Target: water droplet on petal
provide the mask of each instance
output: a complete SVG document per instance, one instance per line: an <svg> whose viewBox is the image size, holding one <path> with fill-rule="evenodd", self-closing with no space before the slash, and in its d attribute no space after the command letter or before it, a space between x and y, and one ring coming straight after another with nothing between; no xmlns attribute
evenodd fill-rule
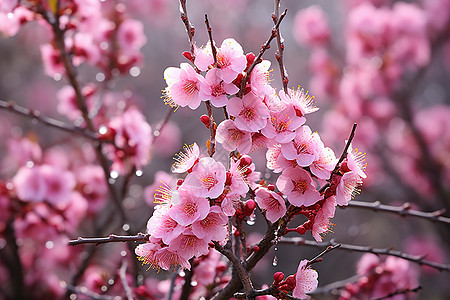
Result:
<svg viewBox="0 0 450 300"><path fill-rule="evenodd" d="M256 216L253 212L249 217L248 221L247 219L247 224L251 226L255 224L256 222Z"/></svg>

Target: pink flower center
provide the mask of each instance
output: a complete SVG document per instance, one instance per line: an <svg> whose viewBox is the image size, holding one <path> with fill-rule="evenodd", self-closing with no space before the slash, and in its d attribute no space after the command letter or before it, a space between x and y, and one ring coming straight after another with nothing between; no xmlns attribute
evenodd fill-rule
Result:
<svg viewBox="0 0 450 300"><path fill-rule="evenodd" d="M230 65L230 63L227 57L224 56L219 53L221 52L217 53L217 62L218 68L224 68Z"/></svg>
<svg viewBox="0 0 450 300"><path fill-rule="evenodd" d="M283 132L287 130L289 126L292 121L292 120L287 121L287 122L280 120L278 120L276 116L272 116L271 119L272 124L274 124L275 130L278 132Z"/></svg>
<svg viewBox="0 0 450 300"><path fill-rule="evenodd" d="M197 210L197 208L195 204L193 203L185 203L183 206L183 210L187 215L191 215L191 216L195 214Z"/></svg>

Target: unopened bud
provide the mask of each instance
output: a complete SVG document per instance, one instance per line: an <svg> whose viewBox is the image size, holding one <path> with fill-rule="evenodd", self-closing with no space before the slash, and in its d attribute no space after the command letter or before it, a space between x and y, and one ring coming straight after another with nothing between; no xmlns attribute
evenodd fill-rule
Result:
<svg viewBox="0 0 450 300"><path fill-rule="evenodd" d="M232 174L229 172L226 173L226 178L225 185L226 185L230 186L232 183Z"/></svg>
<svg viewBox="0 0 450 300"><path fill-rule="evenodd" d="M246 70L247 69L248 69L253 63L256 57L254 53L250 52L246 54L247 64Z"/></svg>
<svg viewBox="0 0 450 300"><path fill-rule="evenodd" d="M276 272L273 277L274 279L274 283L278 283L282 281L283 280L285 276L283 272Z"/></svg>
<svg viewBox="0 0 450 300"><path fill-rule="evenodd" d="M300 226L298 227L297 227L296 231L301 235L305 234L306 232L306 228L305 230L304 226Z"/></svg>
<svg viewBox="0 0 450 300"><path fill-rule="evenodd" d="M192 55L189 51L184 51L182 54L185 58L192 62L194 61Z"/></svg>
<svg viewBox="0 0 450 300"><path fill-rule="evenodd" d="M285 281L287 285L288 285L291 290L293 290L294 289L296 285L296 281L294 275L290 275L286 280L287 281Z"/></svg>
<svg viewBox="0 0 450 300"><path fill-rule="evenodd" d="M210 126L210 120L209 116L205 115L203 115L200 118L200 120L209 130Z"/></svg>
<svg viewBox="0 0 450 300"><path fill-rule="evenodd" d="M246 167L250 166L252 162L252 161L251 157L247 155L243 155L240 160L239 165L239 167L243 168Z"/></svg>
<svg viewBox="0 0 450 300"><path fill-rule="evenodd" d="M183 184L184 180L185 179L178 179L177 182L177 186L181 186Z"/></svg>
<svg viewBox="0 0 450 300"><path fill-rule="evenodd" d="M256 244L253 248L253 251L258 252L260 249L261 248L257 245Z"/></svg>
<svg viewBox="0 0 450 300"><path fill-rule="evenodd" d="M246 201L244 206L244 210L243 212L245 216L250 216L254 210L256 206L256 204L254 200L250 199L251 200Z"/></svg>
<svg viewBox="0 0 450 300"><path fill-rule="evenodd" d="M273 184L268 184L267 187L268 190L273 191L275 190L275 185Z"/></svg>
<svg viewBox="0 0 450 300"><path fill-rule="evenodd" d="M340 167L340 171L343 173L347 173L347 172L351 171L349 168L347 163L348 161L346 158L342 163Z"/></svg>

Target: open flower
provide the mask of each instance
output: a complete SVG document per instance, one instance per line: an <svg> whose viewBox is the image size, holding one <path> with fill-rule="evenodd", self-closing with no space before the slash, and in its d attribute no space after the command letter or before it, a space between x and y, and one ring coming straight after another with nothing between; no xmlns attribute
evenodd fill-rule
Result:
<svg viewBox="0 0 450 300"><path fill-rule="evenodd" d="M293 105L294 109L295 109L298 116L302 116L319 110L319 108L314 105L314 97L310 95L301 88L300 87L296 90L292 89L288 89L287 95L282 89L279 93L281 99L284 103Z"/></svg>
<svg viewBox="0 0 450 300"><path fill-rule="evenodd" d="M310 293L316 289L318 285L318 273L314 270L307 266L308 260L302 260L299 265L295 277L295 282L296 284L292 294L294 298L306 299L306 293Z"/></svg>
<svg viewBox="0 0 450 300"><path fill-rule="evenodd" d="M205 80L201 75L197 74L193 67L189 64L185 63L181 63L180 68L170 67L164 71L164 78L168 86L165 90L165 103L173 107L179 106L183 107L188 106L192 109L196 109L205 98L204 93L200 93L200 86Z"/></svg>
<svg viewBox="0 0 450 300"><path fill-rule="evenodd" d="M262 134L271 139L274 138L277 142L281 143L285 143L289 142L294 139L295 135L295 130L305 123L306 119L303 117L299 117L297 116L293 107L288 105L283 109L279 111L271 111L269 120L266 126L261 131Z"/></svg>
<svg viewBox="0 0 450 300"><path fill-rule="evenodd" d="M237 128L235 122L231 120L225 120L221 122L217 128L216 135L216 141L222 144L223 148L228 151L232 151L236 150L243 154L247 154L250 150L252 146L252 138L250 132L244 131Z"/></svg>
<svg viewBox="0 0 450 300"><path fill-rule="evenodd" d="M237 97L230 99L227 106L227 111L230 115L235 117L235 121L236 127L242 130L252 132L256 132L261 129L265 127L270 114L267 106L263 103L262 99L253 93L247 93L242 99Z"/></svg>
<svg viewBox="0 0 450 300"><path fill-rule="evenodd" d="M198 163L194 167L192 172L186 178L183 185L187 185L194 194L199 197L206 197L215 198L219 196L223 191L226 178L226 172L225 168L222 163L216 162L213 158L205 157L200 159Z"/></svg>
<svg viewBox="0 0 450 300"><path fill-rule="evenodd" d="M309 166L318 156L318 150L324 147L317 132L312 133L311 129L306 124L296 130L296 134L292 142L281 144L281 151L284 157L289 160L296 160L298 165L304 167Z"/></svg>
<svg viewBox="0 0 450 300"><path fill-rule="evenodd" d="M266 210L266 218L273 223L276 221L286 213L286 209L285 200L278 194L272 191L271 191L264 187L257 189L256 194L255 200L261 209Z"/></svg>
<svg viewBox="0 0 450 300"><path fill-rule="evenodd" d="M333 196L328 197L315 217L313 226L311 230L311 233L317 242L322 242L322 236L326 234L330 229L331 224L330 222L330 218L334 217L336 206L336 198Z"/></svg>
<svg viewBox="0 0 450 300"><path fill-rule="evenodd" d="M175 154L175 163L173 164L171 169L173 173L182 173L186 172L191 169L194 165L199 159L199 155L200 153L198 145L194 143L190 145L186 145L182 148L186 151L184 152L180 152L179 154Z"/></svg>
<svg viewBox="0 0 450 300"><path fill-rule="evenodd" d="M235 84L231 83L225 83L219 75L221 69L213 68L206 73L205 79L202 83L201 87L201 91L204 95L204 100L210 100L211 104L215 107L221 107L225 106L228 102L227 94L230 95L236 94L239 90L239 89Z"/></svg>
<svg viewBox="0 0 450 300"><path fill-rule="evenodd" d="M279 190L284 194L287 195L288 201L293 205L299 207L303 205L308 206L312 205L319 201L321 197L319 193L316 189L316 183L312 179L308 172L300 168L286 168L277 180L276 185Z"/></svg>
<svg viewBox="0 0 450 300"><path fill-rule="evenodd" d="M178 190L179 199L179 203L171 207L168 213L171 218L176 221L179 225L186 226L191 224L197 220L201 220L206 217L209 211L209 201L204 197L198 196L194 190L189 187L185 187L183 184L183 187Z"/></svg>

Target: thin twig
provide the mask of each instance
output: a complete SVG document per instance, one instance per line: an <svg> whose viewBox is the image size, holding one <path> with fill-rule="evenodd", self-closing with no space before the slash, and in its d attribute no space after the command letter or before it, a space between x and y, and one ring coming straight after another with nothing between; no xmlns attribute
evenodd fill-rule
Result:
<svg viewBox="0 0 450 300"><path fill-rule="evenodd" d="M310 260L308 261L307 266L309 266L317 262L323 261L322 260L322 256L323 256L329 252L340 247L342 245L340 244L334 244L336 245L331 245L327 247L327 248Z"/></svg>
<svg viewBox="0 0 450 300"><path fill-rule="evenodd" d="M352 245L352 244L337 243L333 240L326 242L319 243L299 237L292 237L290 238L282 237L279 243L281 244L302 245L314 247L326 247L335 245L340 244L340 247L338 249L349 251L361 252L366 253L372 253L378 255L386 255L398 257L418 264L423 265L429 266L436 269L440 271L445 271L450 272L450 265L429 261L424 259L425 256L408 254L403 252L386 248L376 248L369 246Z"/></svg>
<svg viewBox="0 0 450 300"><path fill-rule="evenodd" d="M80 287L69 284L64 282L62 285L65 286L68 291L73 293L82 295L87 296L91 299L98 300L113 300L117 298L114 296L105 295L101 295L92 291L91 291L85 287Z"/></svg>
<svg viewBox="0 0 450 300"><path fill-rule="evenodd" d="M283 61L284 45L283 39L280 32L279 28L278 26L276 30L277 44L277 48L278 48L275 54L276 59L279 65L280 73L282 81L284 91L287 95L288 91L288 84L289 80L287 74ZM275 25L277 24L279 15L280 4L280 0L275 0L275 4L274 13L272 16L273 21Z"/></svg>
<svg viewBox="0 0 450 300"><path fill-rule="evenodd" d="M186 31L188 35L190 46L190 50L192 55L194 55L194 42L193 38L195 33L195 29L189 21L188 17L186 4L186 0L180 0L180 9L181 19L184 24L186 28Z"/></svg>
<svg viewBox="0 0 450 300"><path fill-rule="evenodd" d="M388 295L378 298L372 299L373 300L378 300L389 299L394 296L396 295L400 295L405 294L405 295L409 293L416 293L423 288L420 286L419 286L415 288L407 288L399 290L397 290L393 292L388 294Z"/></svg>
<svg viewBox="0 0 450 300"><path fill-rule="evenodd" d="M129 285L128 284L126 276L126 273L128 265L126 261L124 260L120 269L119 274L122 285L126 293L126 296L128 300L133 300L133 293Z"/></svg>
<svg viewBox="0 0 450 300"><path fill-rule="evenodd" d="M68 244L74 246L72 245L87 244L93 244L97 245L106 243L115 242L127 242L148 241L149 239L149 234L138 233L137 235L122 236L118 235L112 234L107 237L97 237L89 238L79 237L75 240L70 240Z"/></svg>
<svg viewBox="0 0 450 300"><path fill-rule="evenodd" d="M280 16L277 22L272 29L270 37L268 39L263 45L260 50L259 54L255 59L251 66L250 66L243 79L241 85L239 93L242 96L245 90L246 84L250 76L252 71L257 64L260 63L262 57L265 52L270 48L270 44L272 40L276 37L277 33L277 29L278 29L287 12L287 8Z"/></svg>
<svg viewBox="0 0 450 300"><path fill-rule="evenodd" d="M368 202L358 201L353 200L348 203L347 207L356 208L366 209L371 210L376 212L378 211L387 212L399 215L403 217L405 216L414 217L425 219L433 222L437 222L441 223L450 224L450 218L442 216L446 211L445 209L438 210L433 212L424 212L410 209L410 204L406 203L401 206L393 206L381 204L379 201L372 202ZM340 208L346 209L345 206Z"/></svg>
<svg viewBox="0 0 450 300"><path fill-rule="evenodd" d="M215 143L216 125L214 119L211 105L209 100L205 102L205 103L207 110L208 116L210 121L209 125L210 133L210 137L208 149L208 153L211 158L214 155L215 151L215 147L216 141Z"/></svg>
<svg viewBox="0 0 450 300"><path fill-rule="evenodd" d="M16 104L12 101L8 101L0 100L0 109L4 109L27 118L34 120L44 125L51 127L74 134L76 134L91 140L97 141L98 137L95 133L91 131L77 126L73 126L69 125L64 122L42 115L39 111L26 108Z"/></svg>
<svg viewBox="0 0 450 300"><path fill-rule="evenodd" d="M153 136L152 145L154 145L157 138L159 137L165 126L168 122L173 112L173 110L171 109L169 109L166 114L164 119L157 125L153 132Z"/></svg>
<svg viewBox="0 0 450 300"><path fill-rule="evenodd" d="M212 51L212 53L214 61L214 67L216 67L218 66L217 55L217 50L214 44L213 38L212 35L212 29L211 29L207 15L206 13L205 16L205 22L207 29L210 42Z"/></svg>

